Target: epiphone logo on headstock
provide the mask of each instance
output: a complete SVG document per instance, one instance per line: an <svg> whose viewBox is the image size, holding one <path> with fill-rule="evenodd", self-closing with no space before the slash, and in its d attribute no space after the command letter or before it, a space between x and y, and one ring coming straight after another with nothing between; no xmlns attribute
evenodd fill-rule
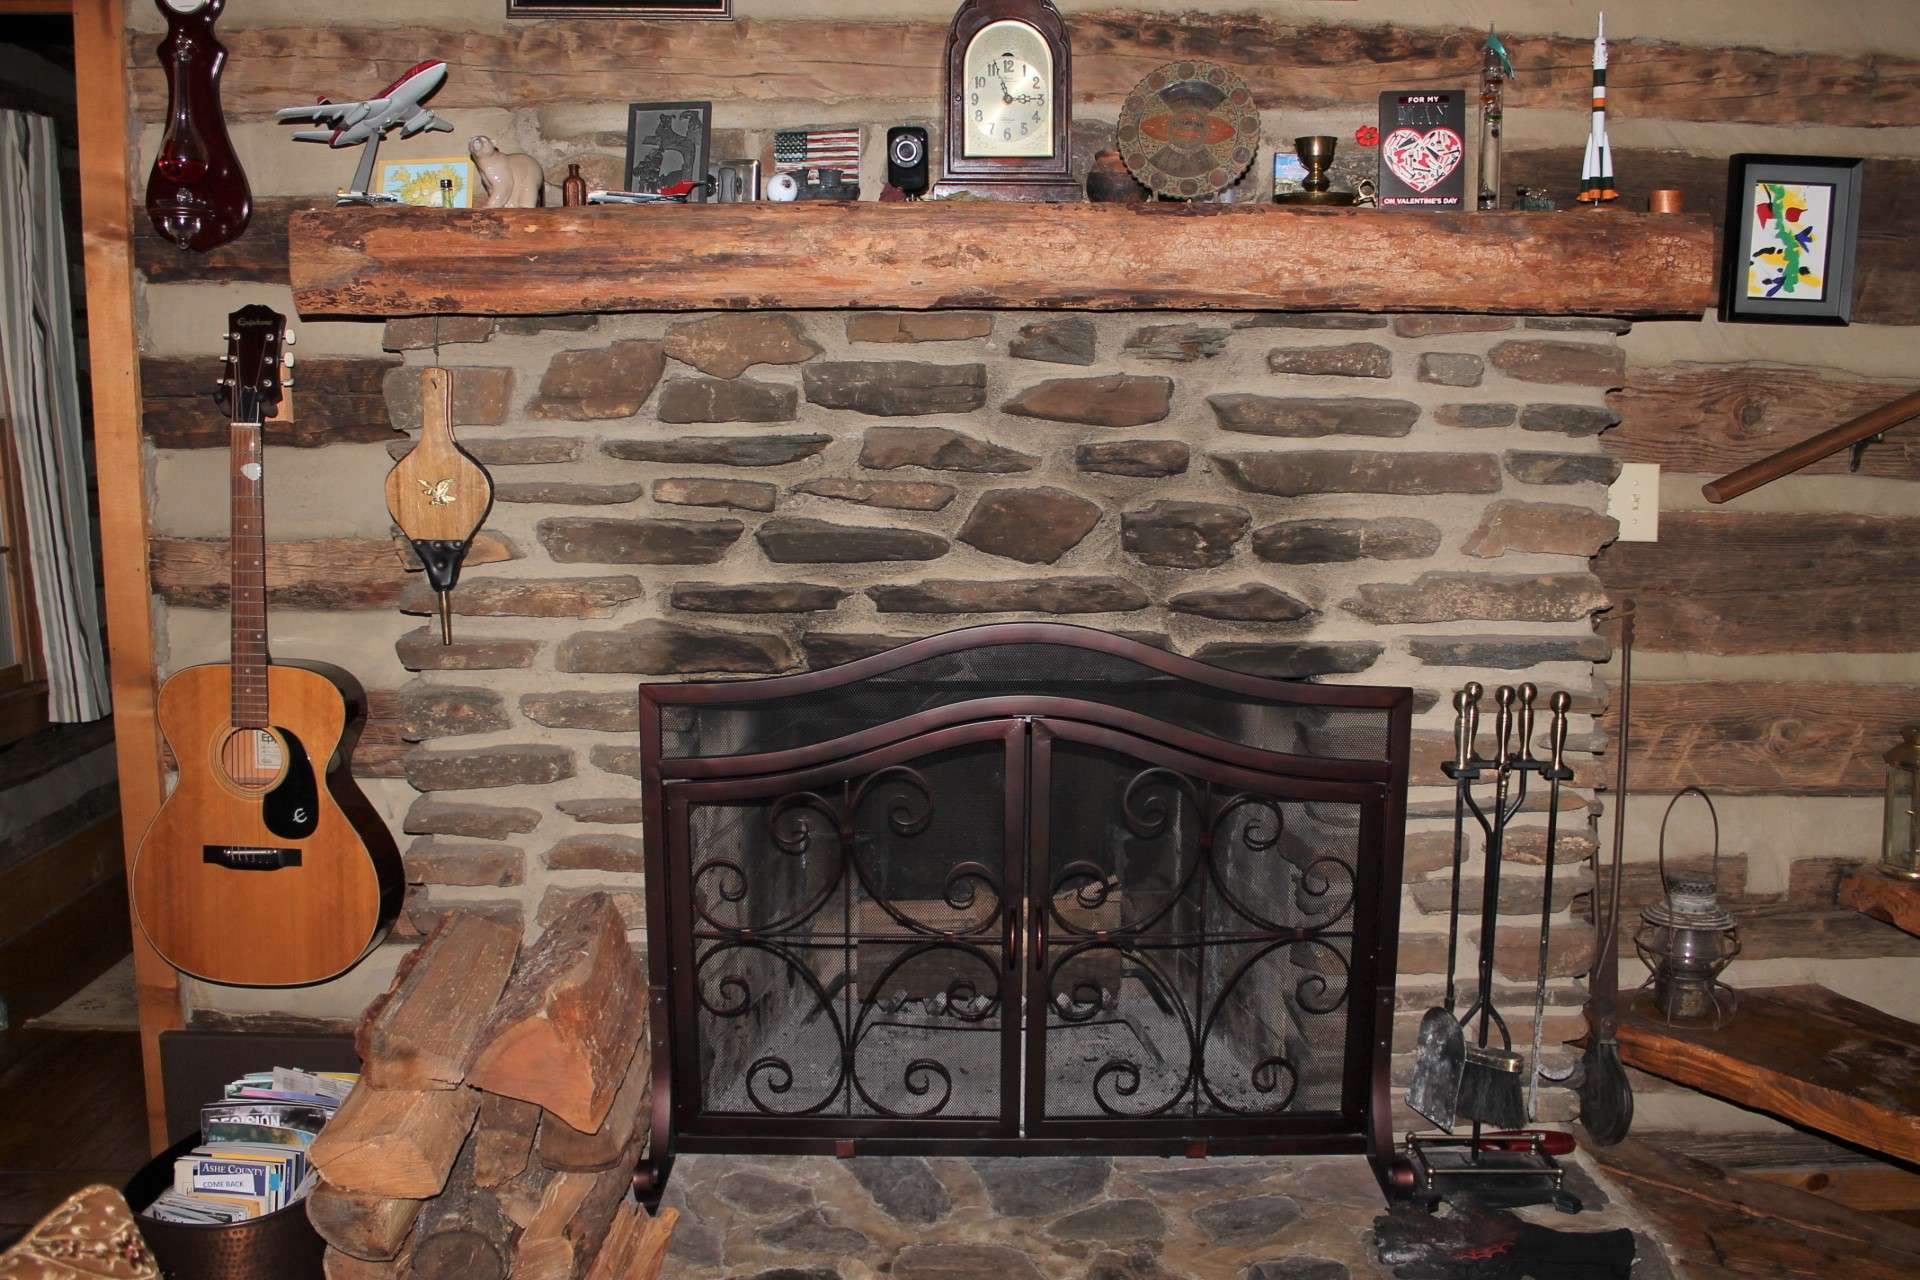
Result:
<svg viewBox="0 0 1920 1280"><path fill-rule="evenodd" d="M235 321L237 327L241 329L267 329L276 327L278 323L278 317L252 317L236 314Z"/></svg>

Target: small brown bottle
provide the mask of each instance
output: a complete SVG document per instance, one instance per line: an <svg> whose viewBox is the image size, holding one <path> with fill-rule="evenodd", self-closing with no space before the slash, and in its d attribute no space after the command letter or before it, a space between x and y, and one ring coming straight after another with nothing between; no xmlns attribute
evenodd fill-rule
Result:
<svg viewBox="0 0 1920 1280"><path fill-rule="evenodd" d="M570 163L568 176L563 180L562 189L563 205L567 207L585 205L587 195L587 184L580 172L578 163Z"/></svg>

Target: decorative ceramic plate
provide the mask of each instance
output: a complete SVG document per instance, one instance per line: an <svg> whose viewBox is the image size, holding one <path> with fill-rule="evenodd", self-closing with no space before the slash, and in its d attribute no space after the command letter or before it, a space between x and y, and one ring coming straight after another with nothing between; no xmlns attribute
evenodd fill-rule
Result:
<svg viewBox="0 0 1920 1280"><path fill-rule="evenodd" d="M1260 137L1258 113L1251 92L1238 76L1219 64L1195 60L1182 60L1162 65L1148 74L1127 98L1119 118L1116 141L1124 162L1137 179L1157 195L1189 199L1211 195L1232 185L1252 164Z"/></svg>

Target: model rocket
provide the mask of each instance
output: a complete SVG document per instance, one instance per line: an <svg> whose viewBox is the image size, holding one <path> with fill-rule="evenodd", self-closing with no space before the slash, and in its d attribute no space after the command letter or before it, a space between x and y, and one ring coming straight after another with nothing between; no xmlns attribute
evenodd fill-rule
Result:
<svg viewBox="0 0 1920 1280"><path fill-rule="evenodd" d="M1581 186L1577 199L1584 203L1601 203L1618 199L1618 193L1615 188L1610 144L1606 127L1606 78L1608 58L1608 48L1604 33L1604 12L1600 15L1593 55L1593 79L1591 128L1582 165Z"/></svg>

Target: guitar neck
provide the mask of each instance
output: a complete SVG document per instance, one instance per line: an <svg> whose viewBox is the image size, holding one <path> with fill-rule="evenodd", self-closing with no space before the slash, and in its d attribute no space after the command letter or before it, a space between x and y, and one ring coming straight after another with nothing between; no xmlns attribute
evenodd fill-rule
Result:
<svg viewBox="0 0 1920 1280"><path fill-rule="evenodd" d="M262 432L259 422L233 422L230 437L231 497L230 559L231 563L230 623L231 721L237 727L264 728L269 727L265 555Z"/></svg>

